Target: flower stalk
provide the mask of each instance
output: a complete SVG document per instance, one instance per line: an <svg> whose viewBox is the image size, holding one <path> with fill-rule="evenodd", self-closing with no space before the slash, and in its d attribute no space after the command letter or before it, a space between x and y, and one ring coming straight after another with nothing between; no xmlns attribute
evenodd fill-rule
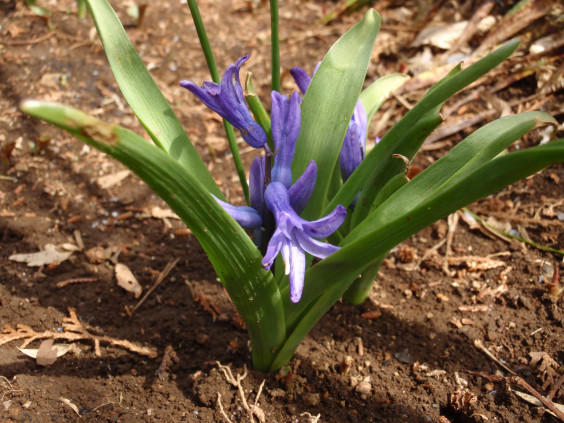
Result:
<svg viewBox="0 0 564 423"><path fill-rule="evenodd" d="M206 61L213 82L219 83L220 79L217 67L201 15L196 0L188 0L188 4L197 33ZM234 163L236 169L246 202L249 203L249 190L244 169L233 128L224 118L223 122L224 128Z"/></svg>

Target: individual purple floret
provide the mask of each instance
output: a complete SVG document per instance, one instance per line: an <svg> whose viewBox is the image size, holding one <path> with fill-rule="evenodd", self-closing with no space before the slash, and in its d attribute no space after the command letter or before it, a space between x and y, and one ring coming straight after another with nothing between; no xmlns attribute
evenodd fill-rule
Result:
<svg viewBox="0 0 564 423"><path fill-rule="evenodd" d="M342 179L344 183L361 163L364 158L365 144L367 132L367 115L360 99L356 104L353 115L348 127L339 156L339 162Z"/></svg>
<svg viewBox="0 0 564 423"><path fill-rule="evenodd" d="M244 140L251 146L255 148L261 148L266 144L267 140L265 132L252 118L249 110L244 98L242 87L240 82L239 73L242 64L248 60L249 55L247 54L238 59L236 63L229 66L222 78L221 84L205 81L201 87L193 82L184 80L179 84L190 91L195 95L208 107L216 112L237 129L240 130Z"/></svg>
<svg viewBox="0 0 564 423"><path fill-rule="evenodd" d="M290 72L302 94L305 95L306 91L310 84L312 79L309 75L303 68L299 67L294 67L290 69Z"/></svg>
<svg viewBox="0 0 564 423"><path fill-rule="evenodd" d="M298 91L289 98L273 90L271 96L272 105L271 120L271 128L274 145L275 159L274 166L272 170L272 181L281 183L288 189L292 184L292 177L291 166L296 146L296 142L300 133L301 119L300 104Z"/></svg>
<svg viewBox="0 0 564 423"><path fill-rule="evenodd" d="M291 205L297 214L300 214L306 207L315 187L317 171L317 167L315 161L311 160L308 166L298 180L290 187L288 191Z"/></svg>
<svg viewBox="0 0 564 423"><path fill-rule="evenodd" d="M227 213L233 217L235 221L245 228L252 229L260 228L263 220L260 214L254 208L246 206L234 206L221 200L216 197L212 195L215 199L222 207Z"/></svg>
<svg viewBox="0 0 564 423"><path fill-rule="evenodd" d="M360 100L358 100L340 151L339 162L343 182L347 180L360 164L364 157L367 129L367 117L366 112ZM289 70L300 90L304 96L311 81L311 79L305 70L299 67L295 67ZM320 64L319 62L314 72L316 71Z"/></svg>
<svg viewBox="0 0 564 423"><path fill-rule="evenodd" d="M254 159L251 165L249 180L249 205L259 213L259 215L263 216L266 209L264 200L265 180L265 156L261 156Z"/></svg>
<svg viewBox="0 0 564 423"><path fill-rule="evenodd" d="M346 216L346 210L343 206L339 205L327 216L321 219L310 222L300 218L290 204L288 189L281 182L273 182L267 186L265 193L265 200L268 208L273 212L277 227L268 245L266 253L262 261L264 268L270 269L277 255L281 253L285 266L285 274L289 275L290 293L290 300L295 303L299 301L303 291L306 263L305 252L320 258L325 258L340 248L313 238L325 238L335 232L343 222Z"/></svg>

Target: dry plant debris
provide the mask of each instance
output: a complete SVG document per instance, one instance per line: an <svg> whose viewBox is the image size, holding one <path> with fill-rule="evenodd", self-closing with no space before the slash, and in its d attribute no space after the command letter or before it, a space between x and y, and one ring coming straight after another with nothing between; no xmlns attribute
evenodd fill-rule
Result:
<svg viewBox="0 0 564 423"><path fill-rule="evenodd" d="M121 263L117 263L115 266L115 273L118 285L125 290L134 294L135 298L139 298L142 292L142 287L135 276L127 266Z"/></svg>
<svg viewBox="0 0 564 423"><path fill-rule="evenodd" d="M24 341L20 348L23 349L35 340L42 339L65 340L70 342L74 342L82 340L91 341L94 345L94 351L97 358L102 356L100 345L102 343L125 349L138 354L152 358L156 357L157 353L154 349L140 346L126 340L121 340L106 336L91 334L78 318L75 309L69 307L69 317L63 318L63 331L59 332L46 330L42 332L37 332L27 325L17 324L15 329L9 325L5 325L0 336L0 346L16 340L24 339Z"/></svg>
<svg viewBox="0 0 564 423"><path fill-rule="evenodd" d="M174 268L180 260L179 258L167 263L167 264L163 270L158 275L155 282L143 297L136 305L131 311L131 315L140 307L149 296L164 280L168 275ZM139 291L139 295L136 294L135 298L139 298L140 292Z"/></svg>
<svg viewBox="0 0 564 423"><path fill-rule="evenodd" d="M39 267L47 265L58 264L70 258L73 253L78 250L78 247L69 243L65 243L56 247L54 244L46 244L43 250L35 253L17 254L11 255L8 259L19 262L25 262L30 267Z"/></svg>
<svg viewBox="0 0 564 423"><path fill-rule="evenodd" d="M18 348L21 352L30 357L36 359L37 364L41 366L51 366L55 362L57 358L62 356L72 350L78 355L81 351L73 344L60 344L54 345L54 339L47 339L42 341L38 349L26 349Z"/></svg>
<svg viewBox="0 0 564 423"><path fill-rule="evenodd" d="M238 374L234 377L230 367L222 365L219 361L216 363L219 369L223 372L227 382L238 388L238 389L243 407L248 413L250 423L254 423L255 421L253 416L256 416L260 423L263 423L267 420L264 412L257 404L265 383L265 379L260 385L253 405L249 406L244 390L241 383L247 376L247 370L245 366L243 375ZM221 395L218 391L218 404L221 413L228 423L233 423L225 412L221 400Z"/></svg>

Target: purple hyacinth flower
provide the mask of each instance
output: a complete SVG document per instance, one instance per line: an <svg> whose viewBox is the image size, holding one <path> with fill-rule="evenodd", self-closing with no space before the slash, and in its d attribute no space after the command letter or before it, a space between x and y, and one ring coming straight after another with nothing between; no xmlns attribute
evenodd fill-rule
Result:
<svg viewBox="0 0 564 423"><path fill-rule="evenodd" d="M346 216L346 210L343 206L339 205L327 216L321 219L310 222L300 218L290 204L288 189L281 182L273 182L267 186L265 193L266 206L273 212L276 221L277 227L268 245L262 264L265 269L270 269L277 255L281 253L285 266L285 274L289 275L290 291L290 300L295 303L299 301L303 291L306 263L306 252L316 257L325 258L340 248L313 238L325 238L335 232L343 222Z"/></svg>
<svg viewBox="0 0 564 423"><path fill-rule="evenodd" d="M262 227L262 218L260 214L254 208L246 206L234 206L221 200L216 197L212 195L218 203L229 215L233 217L235 221L245 228L252 229L256 229Z"/></svg>
<svg viewBox="0 0 564 423"><path fill-rule="evenodd" d="M291 165L295 152L296 142L300 132L301 122L301 116L299 96L297 91L289 98L273 90L271 94L272 106L271 121L272 135L274 143L275 159L274 166L272 170L272 181L281 183L288 189L292 184L292 178Z"/></svg>
<svg viewBox="0 0 564 423"><path fill-rule="evenodd" d="M360 99L356 105L343 142L339 157L339 162L342 179L344 183L361 163L364 158L366 136L367 130L367 115Z"/></svg>
<svg viewBox="0 0 564 423"><path fill-rule="evenodd" d="M366 112L360 100L358 100L356 105L343 142L339 157L339 163L343 182L347 180L360 164L364 157L367 129L368 124ZM305 95L311 81L311 79L305 70L299 67L295 67L289 70L301 92ZM320 65L319 61L314 71L314 75Z"/></svg>
<svg viewBox="0 0 564 423"><path fill-rule="evenodd" d="M205 81L201 87L193 82L184 80L179 84L190 91L195 95L208 107L216 112L237 129L240 130L244 140L251 146L255 148L261 148L266 144L267 140L265 132L252 118L249 110L244 98L242 87L240 82L239 73L242 64L248 60L249 55L247 54L238 59L236 63L229 66L223 76L221 83L219 84L213 82Z"/></svg>

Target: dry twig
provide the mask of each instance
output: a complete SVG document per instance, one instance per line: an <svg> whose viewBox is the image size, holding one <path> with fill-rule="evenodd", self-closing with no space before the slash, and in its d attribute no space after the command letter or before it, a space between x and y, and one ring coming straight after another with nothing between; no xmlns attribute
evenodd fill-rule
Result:
<svg viewBox="0 0 564 423"><path fill-rule="evenodd" d="M158 276L155 282L151 287L141 299L130 312L131 315L143 304L150 294L154 292L156 288L160 285L180 260L179 257L173 261L168 263L163 270Z"/></svg>
<svg viewBox="0 0 564 423"><path fill-rule="evenodd" d="M476 339L475 341L474 339L474 346L483 352L492 360L501 367L513 375L517 376L517 374L494 355L483 343L480 339Z"/></svg>
<svg viewBox="0 0 564 423"><path fill-rule="evenodd" d="M140 346L126 340L122 340L106 336L95 335L89 332L87 328L79 321L75 309L69 307L69 317L63 319L63 332L57 332L49 331L37 332L27 325L18 324L14 330L10 325L5 325L3 330L0 334L0 345L21 339L25 340L20 348L24 348L34 341L40 339L63 339L72 342L84 340L93 342L95 354L98 358L102 356L100 348L100 343L105 343L114 346L126 349L132 352L152 358L157 357L157 352L153 349Z"/></svg>

